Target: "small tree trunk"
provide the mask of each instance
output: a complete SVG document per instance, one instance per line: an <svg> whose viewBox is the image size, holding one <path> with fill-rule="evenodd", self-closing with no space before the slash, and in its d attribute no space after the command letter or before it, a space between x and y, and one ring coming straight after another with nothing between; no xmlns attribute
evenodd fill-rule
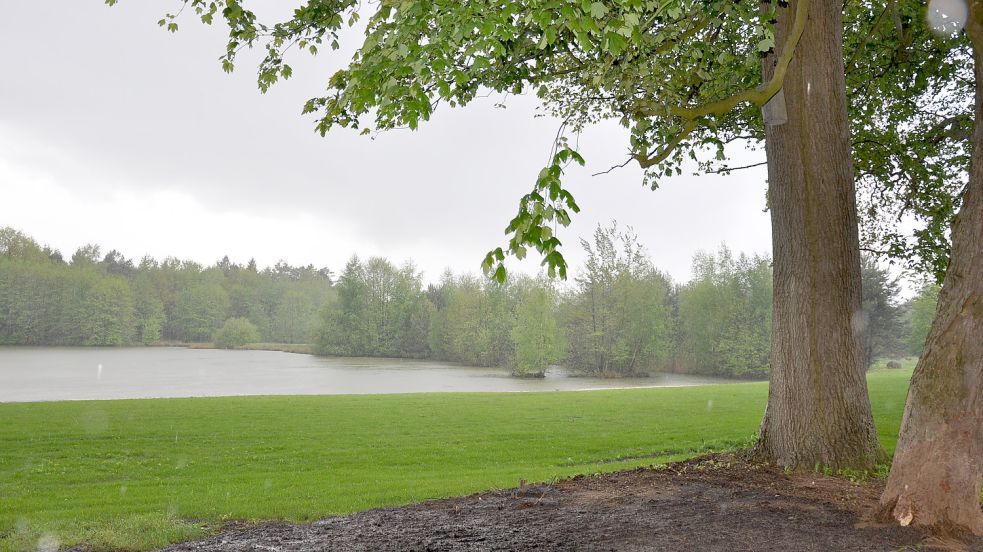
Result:
<svg viewBox="0 0 983 552"><path fill-rule="evenodd" d="M983 63L980 56L983 51L983 29L980 22L983 9L973 6L972 17L967 29L973 43L976 84L975 123L969 180L960 211L953 224L951 257L940 294L935 318L911 382L899 439L890 475L880 502L883 515L892 517L903 525L917 525L944 533L967 531L983 536L983 512L980 507L980 495L983 478L983 117Z"/></svg>
<svg viewBox="0 0 983 552"><path fill-rule="evenodd" d="M853 327L861 310L860 258L854 183L850 150L842 46L842 0L810 0L809 18L785 78L783 90L788 114L787 123L766 127L770 209L773 231L774 281L773 334L769 397L756 451L766 460L786 467L810 469L818 465L840 468L865 468L873 466L881 457L870 409L863 363L862 328ZM797 2L792 0L780 12L775 41L781 48L792 25ZM765 59L764 75L767 80L773 74L775 55Z"/></svg>

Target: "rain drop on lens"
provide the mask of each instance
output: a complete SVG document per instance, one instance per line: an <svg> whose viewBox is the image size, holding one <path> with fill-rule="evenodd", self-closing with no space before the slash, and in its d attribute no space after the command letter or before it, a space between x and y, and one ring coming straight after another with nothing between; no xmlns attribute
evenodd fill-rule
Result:
<svg viewBox="0 0 983 552"><path fill-rule="evenodd" d="M857 310L851 317L851 327L855 336L863 335L866 331L869 324L869 314L863 310Z"/></svg>
<svg viewBox="0 0 983 552"><path fill-rule="evenodd" d="M54 534L46 533L40 537L37 543L37 548L38 552L57 552L60 548L61 544L59 539Z"/></svg>
<svg viewBox="0 0 983 552"><path fill-rule="evenodd" d="M929 27L937 36L948 38L955 36L964 28L968 18L968 5L966 0L929 0L926 16Z"/></svg>

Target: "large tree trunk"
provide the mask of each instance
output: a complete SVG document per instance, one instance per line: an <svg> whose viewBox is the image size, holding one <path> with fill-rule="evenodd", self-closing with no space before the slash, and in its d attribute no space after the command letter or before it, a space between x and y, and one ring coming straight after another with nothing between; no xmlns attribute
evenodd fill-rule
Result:
<svg viewBox="0 0 983 552"><path fill-rule="evenodd" d="M768 402L756 451L768 461L792 468L813 468L818 465L840 468L869 468L880 459L881 451L875 432L867 392L862 350L860 257L855 194L849 138L842 46L842 0L809 0L809 18L783 82L788 121L766 129L770 211L772 218L774 269L774 299L771 374ZM782 46L792 26L797 2L793 0L780 11L775 43ZM765 60L765 79L774 72L774 56Z"/></svg>
<svg viewBox="0 0 983 552"><path fill-rule="evenodd" d="M952 228L952 253L940 294L935 318L911 382L899 440L887 485L881 499L882 511L904 525L912 524L943 532L966 530L983 536L983 512L980 507L980 495L983 478L983 118L983 60L983 29L980 24L983 8L972 4L972 19L967 29L973 43L976 85L975 122L969 180L961 208Z"/></svg>

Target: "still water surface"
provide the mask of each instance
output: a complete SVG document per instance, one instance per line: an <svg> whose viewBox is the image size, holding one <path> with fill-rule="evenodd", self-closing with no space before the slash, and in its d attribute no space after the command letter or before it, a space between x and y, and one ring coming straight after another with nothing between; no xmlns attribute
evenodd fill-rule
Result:
<svg viewBox="0 0 983 552"><path fill-rule="evenodd" d="M575 390L624 387L687 386L730 381L689 375L661 374L648 378L613 379L568 377L562 371L553 370L543 379L520 379L510 377L508 369L468 367L431 361L369 358L327 358L271 351L240 351L175 348L0 348L0 402L249 395L403 393L424 392L497 392Z"/></svg>

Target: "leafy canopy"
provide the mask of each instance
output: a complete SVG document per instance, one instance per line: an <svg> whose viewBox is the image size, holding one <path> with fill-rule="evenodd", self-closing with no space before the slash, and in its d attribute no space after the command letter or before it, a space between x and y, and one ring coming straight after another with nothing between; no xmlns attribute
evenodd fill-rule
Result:
<svg viewBox="0 0 983 552"><path fill-rule="evenodd" d="M853 152L864 248L880 256L901 262L909 269L941 281L947 265L950 245L949 228L959 207L967 176L973 120L974 82L972 57L966 35L938 36L929 30L922 2L892 2L848 3L845 33L846 69Z"/></svg>
<svg viewBox="0 0 983 552"><path fill-rule="evenodd" d="M506 252L522 258L530 247L540 252L551 275L565 276L566 270L555 228L567 225L579 206L560 180L566 165L585 161L569 144L566 135L602 118L615 118L631 130L631 153L654 177L680 173L684 150L694 157L700 147L711 143L722 148L715 121L743 102L760 105L780 86L780 79L758 91L760 54L774 47L772 26L777 8L762 11L757 3L714 0L624 0L603 2L587 0L428 0L382 1L369 6L353 0L310 0L297 9L289 20L273 24L260 23L256 13L237 0L184 0L181 10L162 19L159 24L176 32L179 13L190 7L207 25L222 17L230 32L222 65L231 72L242 48L264 47L266 54L258 69L258 85L264 92L278 80L291 77L292 69L285 59L287 51L295 47L314 54L325 45L339 49L343 28L356 25L367 13L364 40L348 67L332 75L325 95L308 100L303 111L317 116L317 130L323 134L337 126L373 131L405 127L413 129L431 117L438 105L465 106L485 88L505 94L536 93L550 112L566 121L547 164L538 176L532 190L520 199L519 211L506 229L511 236L507 249L495 249L485 258L484 270L504 280Z"/></svg>
<svg viewBox="0 0 983 552"><path fill-rule="evenodd" d="M488 253L482 268L500 281L507 276L503 262L508 254L521 258L532 248L541 255L550 275L567 275L556 231L581 209L561 180L569 164L585 162L570 144L569 136L602 119L614 119L630 130L629 157L646 169L646 183L655 188L659 178L681 173L685 161L694 161L701 171L729 172L724 146L737 140L754 144L764 139L759 108L781 88L784 75L807 21L808 0L798 0L792 9L785 4L718 0L386 0L365 4L356 0L306 0L285 22L265 23L240 0L182 0L180 10L159 20L161 25L176 32L180 13L189 8L207 25L221 18L230 31L222 68L231 72L243 48L262 48L266 53L258 68L258 86L264 91L293 73L286 56L292 48L315 54L325 46L338 50L346 27L364 26L364 38L348 67L333 74L325 93L304 105L322 135L337 126L369 132L405 127L415 129L442 105L465 106L487 89L504 95L536 93L547 112L563 120L548 161L508 226L509 244ZM873 199L864 206L868 244L919 269L937 272L947 255L947 228L959 196L955 184L966 165L967 87L949 86L971 61L964 50L928 36L919 5L860 0L846 3L844 35L854 143L861 186ZM890 219L908 216L923 226L921 233L900 233ZM774 25L780 17L792 18L787 43L775 45ZM767 57L777 65L772 79L762 83L762 60Z"/></svg>

